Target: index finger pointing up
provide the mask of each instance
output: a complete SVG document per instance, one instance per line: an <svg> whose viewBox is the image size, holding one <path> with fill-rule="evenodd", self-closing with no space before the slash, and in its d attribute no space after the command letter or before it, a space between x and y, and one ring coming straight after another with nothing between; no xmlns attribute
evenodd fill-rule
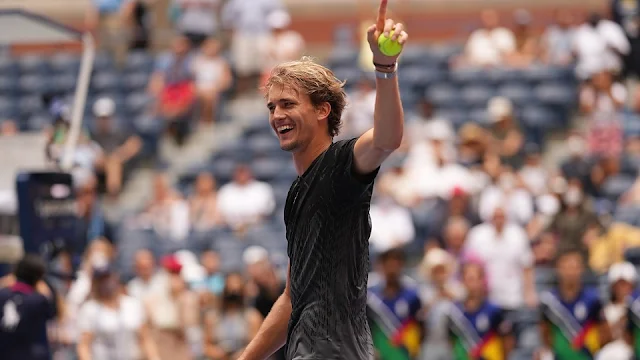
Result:
<svg viewBox="0 0 640 360"><path fill-rule="evenodd" d="M377 29L380 33L384 31L385 24L386 18L386 13L388 0L381 0L380 3L377 21L376 25Z"/></svg>

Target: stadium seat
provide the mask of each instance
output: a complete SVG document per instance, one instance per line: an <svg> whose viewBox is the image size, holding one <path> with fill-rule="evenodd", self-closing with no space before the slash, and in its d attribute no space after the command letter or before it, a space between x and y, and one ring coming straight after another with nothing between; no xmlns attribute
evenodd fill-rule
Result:
<svg viewBox="0 0 640 360"><path fill-rule="evenodd" d="M52 74L61 75L70 75L77 76L79 72L80 64L80 57L76 55L68 53L58 53L53 55L50 59L49 64Z"/></svg>
<svg viewBox="0 0 640 360"><path fill-rule="evenodd" d="M472 85L466 87L462 89L461 94L461 100L469 107L486 107L488 102L495 94L492 88L488 86L476 85Z"/></svg>
<svg viewBox="0 0 640 360"><path fill-rule="evenodd" d="M454 108L449 109L438 109L435 114L436 117L444 119L450 122L456 129L461 127L464 123L468 121L468 116L466 111Z"/></svg>
<svg viewBox="0 0 640 360"><path fill-rule="evenodd" d="M558 112L545 107L532 105L524 107L521 113L521 120L524 125L530 128L537 129L547 130L560 128L565 123Z"/></svg>
<svg viewBox="0 0 640 360"><path fill-rule="evenodd" d="M269 158L263 158L254 160L251 164L251 167L253 174L256 179L261 181L270 182L276 179L279 175L282 170L286 166L285 162L279 159Z"/></svg>
<svg viewBox="0 0 640 360"><path fill-rule="evenodd" d="M337 78L346 81L345 87L348 89L352 88L352 86L359 82L363 75L363 71L356 67L352 66L348 66L344 67L338 67L332 70Z"/></svg>
<svg viewBox="0 0 640 360"><path fill-rule="evenodd" d="M475 85L489 85L491 81L488 76L488 74L485 69L471 68L464 67L462 68L452 69L449 74L450 79L455 83L460 86Z"/></svg>
<svg viewBox="0 0 640 360"><path fill-rule="evenodd" d="M18 106L20 117L26 119L34 114L44 110L43 108L42 97L35 95L25 96L20 98L18 102Z"/></svg>
<svg viewBox="0 0 640 360"><path fill-rule="evenodd" d="M619 175L612 176L606 179L602 187L602 192L606 198L612 201L617 201L620 196L624 193L629 190L635 181L636 177L628 175L622 174L617 174Z"/></svg>
<svg viewBox="0 0 640 360"><path fill-rule="evenodd" d="M60 73L60 74L52 76L50 82L50 91L58 93L69 93L75 90L77 80L77 76L72 73Z"/></svg>
<svg viewBox="0 0 640 360"><path fill-rule="evenodd" d="M404 47L401 56L399 60L402 63L403 67L413 67L411 66L426 67L432 65L432 64L429 60L427 51L425 47L418 45L409 45Z"/></svg>
<svg viewBox="0 0 640 360"><path fill-rule="evenodd" d="M249 125L243 130L243 135L245 138L249 138L255 135L259 135L270 134L275 137L273 130L269 122L269 118L266 116L259 116L251 121Z"/></svg>
<svg viewBox="0 0 640 360"><path fill-rule="evenodd" d="M617 206L614 215L614 221L619 222L626 223L630 225L636 226L640 225L640 207L632 206Z"/></svg>
<svg viewBox="0 0 640 360"><path fill-rule="evenodd" d="M271 184L273 189L275 199L278 206L284 206L289 190L291 186L291 182L279 181Z"/></svg>
<svg viewBox="0 0 640 360"><path fill-rule="evenodd" d="M237 271L242 269L243 265L242 255L247 246L245 242L230 235L225 236L221 236L214 240L213 245L213 249L219 253L221 262L220 265L222 271L224 272Z"/></svg>
<svg viewBox="0 0 640 360"><path fill-rule="evenodd" d="M14 119L17 115L17 108L15 100L13 98L3 97L0 97L0 119L4 120L5 119Z"/></svg>
<svg viewBox="0 0 640 360"><path fill-rule="evenodd" d="M358 63L358 48L352 47L335 47L329 57L328 62L328 66L334 70L338 68L350 68L357 67Z"/></svg>
<svg viewBox="0 0 640 360"><path fill-rule="evenodd" d="M545 267L535 267L535 278L536 288L538 292L541 292L549 289L556 284L556 280L555 271L553 268Z"/></svg>
<svg viewBox="0 0 640 360"><path fill-rule="evenodd" d="M32 74L30 75L25 75L20 77L18 84L19 89L22 94L33 95L40 95L50 91L49 77L36 74Z"/></svg>
<svg viewBox="0 0 640 360"><path fill-rule="evenodd" d="M544 104L564 107L566 108L576 103L577 99L577 91L574 86L553 82L548 82L536 86L534 90L534 94L538 101Z"/></svg>
<svg viewBox="0 0 640 360"><path fill-rule="evenodd" d="M638 266L640 265L640 247L634 247L626 250L625 249L624 256L625 260L630 262L635 265Z"/></svg>
<svg viewBox="0 0 640 360"><path fill-rule="evenodd" d="M0 95L6 96L9 95L15 95L17 91L18 87L18 82L16 78L16 77L4 75L7 73L2 72L3 75L0 76Z"/></svg>
<svg viewBox="0 0 640 360"><path fill-rule="evenodd" d="M42 130L46 127L52 124L52 117L46 112L41 112L43 113L38 113L31 116L28 120L28 126L29 130L38 131Z"/></svg>
<svg viewBox="0 0 640 360"><path fill-rule="evenodd" d="M6 56L0 56L0 75L5 76L9 74L14 74L17 72L18 68L16 62L13 58Z"/></svg>
<svg viewBox="0 0 640 360"><path fill-rule="evenodd" d="M470 110L469 113L468 117L469 121L485 126L489 124L490 124L490 117L487 111L486 107L478 107Z"/></svg>
<svg viewBox="0 0 640 360"><path fill-rule="evenodd" d="M232 179L234 171L237 165L236 161L231 159L223 160L222 159L217 161L213 162L209 168L213 174L220 184L224 184L228 182Z"/></svg>
<svg viewBox="0 0 640 360"><path fill-rule="evenodd" d="M113 71L106 71L94 74L91 79L91 89L96 92L111 92L120 90L120 77L118 73Z"/></svg>
<svg viewBox="0 0 640 360"><path fill-rule="evenodd" d="M509 99L517 106L529 105L534 99L533 92L530 87L521 83L517 82L515 83L511 83L505 84L499 87L497 91L497 95L505 97Z"/></svg>
<svg viewBox="0 0 640 360"><path fill-rule="evenodd" d="M450 85L446 84L434 84L427 89L425 96L436 108L445 107L453 107L462 105L460 95L456 88Z"/></svg>
<svg viewBox="0 0 640 360"><path fill-rule="evenodd" d="M523 75L523 71L519 69L507 68L503 68L499 67L497 68L493 68L487 71L487 75L491 82L498 85L505 83L512 83L518 81L522 81Z"/></svg>
<svg viewBox="0 0 640 360"><path fill-rule="evenodd" d="M152 55L145 51L131 51L127 56L125 63L125 70L128 72L145 72L148 74L153 67L154 63L154 59Z"/></svg>
<svg viewBox="0 0 640 360"><path fill-rule="evenodd" d="M333 43L336 48L343 47L352 47L355 42L355 34L356 34L354 26L347 24L343 24L335 27L333 34Z"/></svg>
<svg viewBox="0 0 640 360"><path fill-rule="evenodd" d="M280 147L279 142L275 135L271 133L272 134L267 134L255 135L248 138L246 144L247 149L252 153L253 157L270 157L278 154L282 151Z"/></svg>
<svg viewBox="0 0 640 360"><path fill-rule="evenodd" d="M113 69L114 63L112 58L110 54L106 52L98 52L95 56L93 67L93 72L99 73L104 71Z"/></svg>
<svg viewBox="0 0 640 360"><path fill-rule="evenodd" d="M46 58L39 55L26 55L18 58L17 63L19 70L22 75L34 74L41 75L47 75L49 71L49 67L45 59Z"/></svg>
<svg viewBox="0 0 640 360"><path fill-rule="evenodd" d="M146 109L149 104L151 99L149 97L145 92L135 92L137 93L132 93L128 95L124 101L126 110L131 114L139 115Z"/></svg>
<svg viewBox="0 0 640 360"><path fill-rule="evenodd" d="M537 64L529 67L523 72L523 79L533 84L537 84L547 82L568 82L574 80L573 70L569 67L559 67Z"/></svg>
<svg viewBox="0 0 640 360"><path fill-rule="evenodd" d="M404 69L399 74L399 81L401 85L401 88L408 88L412 90L422 90L431 84L445 80L446 73L439 69L433 68L426 68L418 66L412 66Z"/></svg>
<svg viewBox="0 0 640 360"><path fill-rule="evenodd" d="M149 79L149 74L144 71L138 71L125 74L121 74L122 85L125 90L129 92L144 91L148 85Z"/></svg>

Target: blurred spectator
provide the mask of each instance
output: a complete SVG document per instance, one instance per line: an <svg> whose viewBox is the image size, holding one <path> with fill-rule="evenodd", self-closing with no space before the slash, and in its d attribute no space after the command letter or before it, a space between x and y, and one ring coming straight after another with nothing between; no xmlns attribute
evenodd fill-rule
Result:
<svg viewBox="0 0 640 360"><path fill-rule="evenodd" d="M204 327L205 339L205 355L210 359L236 360L256 334L262 322L262 318L258 311L247 306L245 296L245 279L239 273L229 273L225 280L225 287L223 291L221 305L219 311L212 311L206 314Z"/></svg>
<svg viewBox="0 0 640 360"><path fill-rule="evenodd" d="M463 359L477 357L496 359L507 359L515 346L515 342L512 331L513 327L507 314L487 297L487 277L482 266L473 262L464 265L461 271L463 284L465 289L465 295L463 299L448 308L447 321L452 347L453 358L459 358Z"/></svg>
<svg viewBox="0 0 640 360"><path fill-rule="evenodd" d="M196 84L198 100L200 103L200 118L202 123L210 123L216 120L215 118L222 94L230 88L232 80L232 75L228 62L220 55L221 45L218 39L210 38L204 41L198 55L194 58L193 67Z"/></svg>
<svg viewBox="0 0 640 360"><path fill-rule="evenodd" d="M193 285L194 289L203 293L209 293L217 297L221 295L224 288L224 277L220 269L220 255L216 252L212 250L208 250L201 253L200 262L205 271L205 279L199 283Z"/></svg>
<svg viewBox="0 0 640 360"><path fill-rule="evenodd" d="M266 51L267 61L266 68L268 73L272 68L281 63L300 59L304 55L305 47L305 42L302 36L297 32L290 28L291 22L291 17L287 11L283 10L276 10L268 15L267 22L272 30L272 34Z"/></svg>
<svg viewBox="0 0 640 360"><path fill-rule="evenodd" d="M573 39L575 30L574 23L574 15L570 10L562 9L556 9L554 17L554 23L546 29L541 40L542 61L551 65L561 65L559 66L569 65L573 60Z"/></svg>
<svg viewBox="0 0 640 360"><path fill-rule="evenodd" d="M425 255L420 266L421 274L425 282L421 287L420 295L423 305L422 316L426 316L424 333L426 337L423 343L420 356L420 360L447 360L452 358L448 344L448 331L446 317L448 308L453 302L461 300L464 290L454 277L457 270L456 260L446 251L438 248L434 248L428 251Z"/></svg>
<svg viewBox="0 0 640 360"><path fill-rule="evenodd" d="M455 137L455 132L453 127L448 120L435 115L435 108L431 101L425 96L420 98L417 104L415 113L411 116L410 120L406 122L407 134L404 139L406 141L406 145L412 145L429 138L431 131L432 123L442 123L442 125L436 125L446 129L447 138L452 141Z"/></svg>
<svg viewBox="0 0 640 360"><path fill-rule="evenodd" d="M159 58L148 85L148 89L156 104L156 111L160 118L168 123L169 131L178 145L182 145L186 140L193 108L196 98L196 93L194 83L193 65L189 40L182 36L177 36L172 40L171 51L166 56Z"/></svg>
<svg viewBox="0 0 640 360"><path fill-rule="evenodd" d="M97 193L97 178L91 173L87 173L81 177L74 177L74 185L76 186L77 208L78 213L77 234L75 241L68 245L71 247L68 249L72 256L84 253L86 247L95 239L102 238L113 243L115 240L114 228L107 222L102 205Z"/></svg>
<svg viewBox="0 0 640 360"><path fill-rule="evenodd" d="M91 298L83 304L78 315L79 327L81 335L78 345L78 359L83 360L93 359L98 360L106 360L115 358L125 360L134 360L140 358L142 353L149 359L160 359L159 355L146 325L145 311L141 302L127 295L123 295L119 281L111 266L106 259L93 262Z"/></svg>
<svg viewBox="0 0 640 360"><path fill-rule="evenodd" d="M542 292L541 303L542 320L540 325L544 348L540 353L551 353L555 358L572 359L583 357L585 352L593 357L601 347L608 342L609 333L606 321L603 315L603 306L598 294L597 289L585 286L582 279L584 269L584 265L581 254L575 251L571 251L560 255L557 260L556 268L558 280L558 285L554 290Z"/></svg>
<svg viewBox="0 0 640 360"><path fill-rule="evenodd" d="M177 241L184 240L188 234L190 229L189 218L189 209L188 205L176 191L170 187L166 174L159 173L155 175L153 182L153 197L147 206L144 212L140 215L139 220L143 227L151 227L156 233L162 237Z"/></svg>
<svg viewBox="0 0 640 360"><path fill-rule="evenodd" d="M238 92L242 93L254 87L266 64L268 46L271 29L268 20L270 14L283 8L281 0L228 0L222 10L223 26L231 32L231 49L234 69L238 79Z"/></svg>
<svg viewBox="0 0 640 360"><path fill-rule="evenodd" d="M415 182L401 162L400 160L395 163L391 164L389 170L380 174L380 179L376 182L382 191L388 194L400 205L409 208L413 208L419 205L421 201L420 195L415 192ZM393 160L389 160L390 164Z"/></svg>
<svg viewBox="0 0 640 360"><path fill-rule="evenodd" d="M147 249L143 249L136 252L134 259L134 266L135 276L127 285L127 293L131 296L141 301L144 301L151 296L164 293L168 291L168 280L166 274L158 271L156 268L156 262L153 253Z"/></svg>
<svg viewBox="0 0 640 360"><path fill-rule="evenodd" d="M530 192L521 184L521 180L511 171L507 169L498 170L499 175L495 178L493 183L485 187L481 192L478 203L478 211L481 220L488 221L493 217L496 207L503 205L505 209L508 220L524 227L530 221L533 216L533 198Z"/></svg>
<svg viewBox="0 0 640 360"><path fill-rule="evenodd" d="M515 311L520 309L525 305L531 307L536 305L537 298L534 280L533 257L528 238L523 228L516 224L508 221L503 207L499 206L493 212L491 221L473 227L469 233L465 245L465 254L479 258L486 266L489 285L489 297L492 302L509 311Z"/></svg>
<svg viewBox="0 0 640 360"><path fill-rule="evenodd" d="M409 210L397 204L389 194L378 188L377 196L371 206L370 213L372 226L370 239L369 241L374 250L383 252L391 248L402 247L410 243L414 240L415 230Z"/></svg>
<svg viewBox="0 0 640 360"><path fill-rule="evenodd" d="M500 26L500 19L496 10L491 9L487 9L482 11L480 15L481 23L481 27L473 32L467 41L465 48L465 57L462 63L471 66L479 66L483 67L500 65L505 63L506 59L513 54L516 49L516 41L513 32L506 28Z"/></svg>
<svg viewBox="0 0 640 360"><path fill-rule="evenodd" d="M65 145L69 139L70 127L68 111L65 110L55 119L53 131L50 135L45 148L45 152L48 159L56 164L60 164L65 154ZM77 140L76 146L72 155L72 165L77 168L83 168L93 171L101 157L103 156L103 152L100 146L96 142L92 141L87 131L81 130Z"/></svg>
<svg viewBox="0 0 640 360"><path fill-rule="evenodd" d="M590 175L584 187L585 192L596 198L603 197L602 189L608 179L621 173L621 159L618 155L618 153L612 153L608 154L602 154L592 166Z"/></svg>
<svg viewBox="0 0 640 360"><path fill-rule="evenodd" d="M129 48L133 50L147 50L152 44L152 40L151 36L153 28L153 13L158 0L130 0L124 2L122 11L123 23L126 24L130 33Z"/></svg>
<svg viewBox="0 0 640 360"><path fill-rule="evenodd" d="M543 195L547 190L547 180L550 176L549 171L544 166L542 159L542 155L538 146L534 144L527 144L524 149L524 163L518 172L517 175L522 181L527 190L534 196Z"/></svg>
<svg viewBox="0 0 640 360"><path fill-rule="evenodd" d="M625 331L627 325L628 301L632 294L636 284L637 273L633 264L626 262L613 264L608 273L609 297L607 305L604 308L604 316L610 329L612 342L603 347L599 353L597 358L601 359L633 358L633 353L632 348L628 345L624 338Z"/></svg>
<svg viewBox="0 0 640 360"><path fill-rule="evenodd" d="M204 172L199 174L196 180L193 194L189 197L190 217L191 226L194 230L201 231L206 231L216 227L222 222L221 215L218 209L217 200L217 191L215 178L209 173Z"/></svg>
<svg viewBox="0 0 640 360"><path fill-rule="evenodd" d="M640 1L636 0L611 0L611 6L612 20L618 24L624 31L627 38L630 43L630 52L625 58L625 75L635 75L640 78Z"/></svg>
<svg viewBox="0 0 640 360"><path fill-rule="evenodd" d="M613 80L613 75L607 70L595 73L588 82L584 83L580 91L580 109L583 114L604 113L610 116L614 116L615 112L621 110L626 103L627 99L627 91L624 85Z"/></svg>
<svg viewBox="0 0 640 360"><path fill-rule="evenodd" d="M19 133L19 129L15 121L11 120L4 120L0 122L0 136L11 136L15 135Z"/></svg>
<svg viewBox="0 0 640 360"><path fill-rule="evenodd" d="M630 51L630 46L622 28L617 24L609 20L601 18L603 17L596 13L591 13L585 20L585 22L576 29L574 37L574 49L577 59L577 66L576 70L577 76L581 79L587 79L593 75L602 71L609 71L617 75L622 71L622 61L621 57L627 55Z"/></svg>
<svg viewBox="0 0 640 360"><path fill-rule="evenodd" d="M539 41L533 32L531 25L532 18L530 13L524 9L519 9L515 11L514 16L515 28L513 33L515 41L515 51L507 59L508 64L515 67L525 68L531 65L535 61L537 60L539 53Z"/></svg>
<svg viewBox="0 0 640 360"><path fill-rule="evenodd" d="M564 161L560 166L562 174L566 178L571 178L580 179L583 183L587 181L590 175L591 169L591 165L587 158L587 145L585 139L579 135L574 134L569 136L566 140L567 148L567 153L569 154L569 158ZM559 192L563 192L565 191L559 188Z"/></svg>
<svg viewBox="0 0 640 360"><path fill-rule="evenodd" d="M457 150L458 158L457 162L469 168L473 168L482 164L488 149L489 139L487 132L483 128L476 124L472 123L465 123L458 131L458 146Z"/></svg>
<svg viewBox="0 0 640 360"><path fill-rule="evenodd" d="M547 231L555 235L558 243L558 252L561 253L568 251L577 251L581 253L585 262L588 260L588 255L590 246L602 230L602 228L596 215L589 207L588 203L585 203L585 198L581 184L577 180L572 180L569 184L565 192L562 197L562 206L560 211L555 216L548 228Z"/></svg>
<svg viewBox="0 0 640 360"><path fill-rule="evenodd" d="M455 133L449 123L441 119L429 119L429 121L420 124L421 128L414 127L415 132L410 132L411 142L407 153L406 166L409 171L417 171L429 167L437 166L439 161L444 161L449 163L455 160L455 150L453 146L455 138Z"/></svg>
<svg viewBox="0 0 640 360"><path fill-rule="evenodd" d="M56 295L51 287L44 280L47 265L39 257L32 255L26 255L16 265L13 272L14 280L5 287L0 289L0 349L2 349L2 358L8 360L41 360L50 359L52 354L47 336L47 322L57 317Z"/></svg>
<svg viewBox="0 0 640 360"><path fill-rule="evenodd" d="M490 131L492 136L492 146L495 153L499 154L503 162L517 170L522 165L524 145L524 135L519 123L515 120L513 105L511 101L504 97L494 97L489 102L487 110L491 121Z"/></svg>
<svg viewBox="0 0 640 360"><path fill-rule="evenodd" d="M173 0L175 5L180 9L176 21L177 30L189 40L193 48L198 48L210 37L219 35L219 23L218 18L220 8L223 1L219 0Z"/></svg>
<svg viewBox="0 0 640 360"><path fill-rule="evenodd" d="M364 74L358 81L354 90L349 92L349 105L345 110L343 115L344 127L342 137L346 138L351 137L356 137L361 135L373 126L374 118L374 112L376 96L375 85L375 81L368 74Z"/></svg>
<svg viewBox="0 0 640 360"><path fill-rule="evenodd" d="M86 10L85 21L85 28L92 32L97 33L100 46L107 50L108 52L113 54L115 59L118 64L123 64L127 54L127 47L128 45L126 28L123 19L123 14L125 1L121 0L91 0Z"/></svg>
<svg viewBox="0 0 640 360"><path fill-rule="evenodd" d="M414 359L420 350L420 344L423 337L423 325L420 316L422 306L417 286L403 282L404 252L401 248L393 247L381 253L378 259L378 270L380 274L380 280L369 284L367 300L367 306L371 331L377 356L382 359Z"/></svg>
<svg viewBox="0 0 640 360"><path fill-rule="evenodd" d="M427 241L427 245L436 244L444 248L448 246L447 242L452 230L455 235L454 237L458 238L462 226L461 221L465 221L466 229L464 233L465 237L469 227L480 224L480 219L474 208L470 194L459 187L455 187L451 192L448 197L439 199L434 208L433 215L429 220L429 233ZM454 240L456 243L453 250L455 254L459 254L459 249L463 244L459 244ZM448 227L455 227L458 230L453 230Z"/></svg>
<svg viewBox="0 0 640 360"><path fill-rule="evenodd" d="M224 185L219 189L217 205L224 222L234 230L242 230L249 226L259 223L274 211L275 207L275 201L272 186L267 183L255 180L251 170L247 165L240 165L235 169L232 182Z"/></svg>
<svg viewBox="0 0 640 360"><path fill-rule="evenodd" d="M146 299L145 304L149 318L152 336L159 350L159 359L165 360L182 359L191 360L196 354L191 347L194 334L197 330L199 314L199 301L197 295L190 291L181 273L185 267L176 254L165 256L162 260L162 265L168 276L168 291L156 293Z"/></svg>
<svg viewBox="0 0 640 360"><path fill-rule="evenodd" d="M96 119L96 129L92 136L94 140L103 149L103 155L97 165L98 174L103 174L106 178L106 188L109 195L118 195L122 187L124 167L142 150L142 141L138 136L125 133L114 124L115 103L110 97L102 97L95 102L93 106L93 112Z"/></svg>

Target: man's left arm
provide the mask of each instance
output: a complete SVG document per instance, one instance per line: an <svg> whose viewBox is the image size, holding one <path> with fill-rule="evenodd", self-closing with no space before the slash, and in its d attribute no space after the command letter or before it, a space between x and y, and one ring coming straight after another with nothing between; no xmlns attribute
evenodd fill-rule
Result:
<svg viewBox="0 0 640 360"><path fill-rule="evenodd" d="M391 19L386 19L386 12L387 0L381 0L377 23L369 28L367 35L372 52L377 75L376 86L376 99L374 117L374 127L362 135L357 141L354 148L354 159L356 171L360 174L368 174L377 169L387 157L401 145L404 126L404 116L395 67L399 54L395 56L387 56L382 54L378 46L379 35L384 34L403 45L407 42L408 35L403 29L403 25L394 23ZM393 36L389 36L392 30L394 32Z"/></svg>

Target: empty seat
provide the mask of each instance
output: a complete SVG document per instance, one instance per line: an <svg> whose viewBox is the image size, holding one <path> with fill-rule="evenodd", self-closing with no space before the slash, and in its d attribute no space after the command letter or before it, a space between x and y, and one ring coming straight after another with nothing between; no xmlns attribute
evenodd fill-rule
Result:
<svg viewBox="0 0 640 360"><path fill-rule="evenodd" d="M125 69L129 72L136 72L140 71L149 72L149 70L153 68L154 60L152 55L145 51L131 51L128 55L125 61Z"/></svg>
<svg viewBox="0 0 640 360"><path fill-rule="evenodd" d="M110 54L106 52L99 52L95 55L93 67L94 72L98 72L98 73L106 70L110 70L114 68L113 60Z"/></svg>
<svg viewBox="0 0 640 360"><path fill-rule="evenodd" d="M515 105L520 106L530 104L534 99L533 91L531 87L527 85L519 83L513 83L509 84L506 84L498 88L497 95L506 97L512 101Z"/></svg>
<svg viewBox="0 0 640 360"><path fill-rule="evenodd" d="M13 95L17 92L18 88L18 82L15 76L4 75L8 73L1 73L3 74L0 78L0 95Z"/></svg>
<svg viewBox="0 0 640 360"><path fill-rule="evenodd" d="M20 116L25 119L35 114L44 110L43 108L42 97L35 95L30 96L26 96L19 99L18 106Z"/></svg>
<svg viewBox="0 0 640 360"><path fill-rule="evenodd" d="M459 93L456 88L450 85L446 84L433 84L426 92L426 97L434 106L439 107L447 107L460 106L461 101Z"/></svg>
<svg viewBox="0 0 640 360"><path fill-rule="evenodd" d="M54 92L64 93L68 93L74 91L77 83L77 76L72 73L61 73L56 75L51 76L50 81L50 90Z"/></svg>
<svg viewBox="0 0 640 360"><path fill-rule="evenodd" d="M481 125L487 125L491 122L489 114L486 108L484 107L479 107L473 109L469 111L469 113L468 117L469 121L477 123Z"/></svg>
<svg viewBox="0 0 640 360"><path fill-rule="evenodd" d="M232 179L234 171L237 165L236 161L229 159L225 160L220 160L216 161L211 164L210 169L220 184L224 184L228 182Z"/></svg>
<svg viewBox="0 0 640 360"><path fill-rule="evenodd" d="M4 97L0 97L0 119L14 119L18 115L16 103L13 98Z"/></svg>
<svg viewBox="0 0 640 360"><path fill-rule="evenodd" d="M332 70L337 78L343 81L347 81L346 87L350 87L358 82L363 77L363 72L359 68L355 67L339 67Z"/></svg>
<svg viewBox="0 0 640 360"><path fill-rule="evenodd" d="M564 67L550 66L537 64L529 67L523 72L523 78L532 83L555 82L567 81L575 79L572 69L569 67Z"/></svg>
<svg viewBox="0 0 640 360"><path fill-rule="evenodd" d="M286 166L285 162L278 159L266 158L256 160L251 163L251 167L253 174L255 178L261 181L269 182L277 178L282 170Z"/></svg>
<svg viewBox="0 0 640 360"><path fill-rule="evenodd" d="M640 247L635 247L625 250L624 255L625 260L630 262L637 266L640 265Z"/></svg>
<svg viewBox="0 0 640 360"><path fill-rule="evenodd" d="M76 55L68 53L57 53L50 58L49 65L52 73L58 75L66 74L67 75L77 75L79 71L80 65L80 57Z"/></svg>
<svg viewBox="0 0 640 360"><path fill-rule="evenodd" d="M10 57L2 56L0 56L0 75L5 76L9 74L14 74L18 68L16 63L15 60Z"/></svg>
<svg viewBox="0 0 640 360"><path fill-rule="evenodd" d="M47 63L44 57L37 55L26 55L18 58L17 63L20 73L24 75L31 74L35 74L44 75L48 73L49 68Z"/></svg>
<svg viewBox="0 0 640 360"><path fill-rule="evenodd" d="M48 77L40 75L25 75L20 77L18 85L19 89L22 94L43 94L50 90L49 85Z"/></svg>
<svg viewBox="0 0 640 360"><path fill-rule="evenodd" d="M443 70L434 68L415 66L404 69L399 74L399 81L403 88L407 87L410 89L417 89L424 88L431 84L439 82L445 79L446 74Z"/></svg>
<svg viewBox="0 0 640 360"><path fill-rule="evenodd" d="M521 81L523 77L523 71L519 69L506 68L502 68L498 67L499 68L493 68L487 71L488 78L495 84L512 83L517 81Z"/></svg>
<svg viewBox="0 0 640 360"><path fill-rule="evenodd" d="M138 71L139 72L134 72L124 75L120 75L121 77L123 87L128 91L138 91L143 90L147 87L149 80L149 76L146 72Z"/></svg>
<svg viewBox="0 0 640 360"><path fill-rule="evenodd" d="M399 61L403 64L403 67L408 67L417 65L420 66L428 65L429 63L427 58L428 54L426 49L422 46L416 45L411 45L404 47Z"/></svg>
<svg viewBox="0 0 640 360"><path fill-rule="evenodd" d="M485 69L471 68L458 68L450 71L449 75L452 81L459 85L463 86L470 85L478 84L483 85L487 85L491 83L491 81L488 76L488 74Z"/></svg>
<svg viewBox="0 0 640 360"><path fill-rule="evenodd" d="M328 66L335 69L338 68L350 67L352 68L358 66L358 58L359 54L357 48L335 47L329 57L328 62Z"/></svg>
<svg viewBox="0 0 640 360"><path fill-rule="evenodd" d="M534 93L537 100L544 104L555 105L566 107L568 107L576 103L577 99L577 91L574 86L557 83L544 83L535 87Z"/></svg>
<svg viewBox="0 0 640 360"><path fill-rule="evenodd" d="M564 124L566 124L558 112L542 106L526 106L521 113L521 119L522 123L529 127L534 128L547 130L560 128Z"/></svg>
<svg viewBox="0 0 640 360"><path fill-rule="evenodd" d="M461 99L467 106L472 107L486 107L488 102L495 94L494 90L491 87L478 85L472 85L464 88L461 92Z"/></svg>
<svg viewBox="0 0 640 360"><path fill-rule="evenodd" d="M98 73L93 75L91 81L91 87L93 91L100 92L107 92L116 91L120 90L120 77L118 73L109 71Z"/></svg>
<svg viewBox="0 0 640 360"><path fill-rule="evenodd" d="M247 139L246 146L252 153L255 157L270 156L274 154L282 151L280 147L279 142L275 135L276 134L265 134L263 135L255 135Z"/></svg>
<svg viewBox="0 0 640 360"><path fill-rule="evenodd" d="M47 113L45 112L41 112L43 113L38 113L31 116L28 120L28 126L30 130L37 130L37 131L41 130L50 125L51 125L52 121L52 117Z"/></svg>
<svg viewBox="0 0 640 360"><path fill-rule="evenodd" d="M145 110L151 100L147 94L143 92L136 92L138 93L133 93L127 96L124 102L126 110L131 114L139 114Z"/></svg>

